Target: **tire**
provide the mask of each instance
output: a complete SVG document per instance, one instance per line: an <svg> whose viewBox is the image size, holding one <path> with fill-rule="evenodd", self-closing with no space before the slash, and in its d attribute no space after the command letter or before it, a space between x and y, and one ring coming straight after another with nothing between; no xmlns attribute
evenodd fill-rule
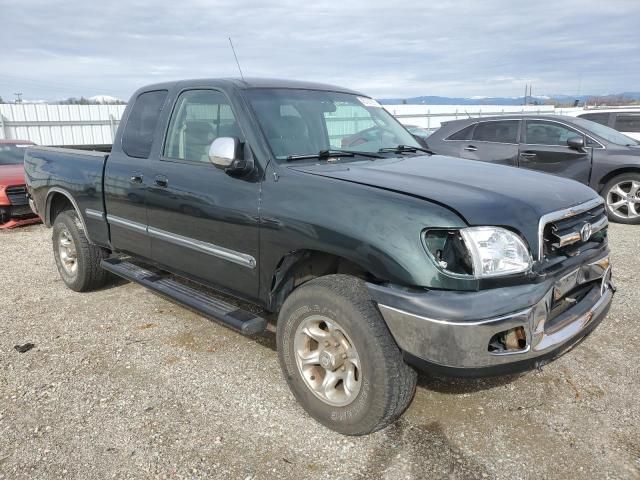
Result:
<svg viewBox="0 0 640 480"><path fill-rule="evenodd" d="M108 251L89 243L81 223L76 212L71 209L60 213L56 218L53 227L52 241L55 261L59 273L66 286L77 292L84 292L94 290L103 286L108 280L111 275L100 266L101 261L109 256Z"/></svg>
<svg viewBox="0 0 640 480"><path fill-rule="evenodd" d="M605 201L606 210L608 218L613 222L625 224L640 224L640 173L635 173L631 172L622 174L613 178L606 183L602 190L602 195ZM622 205L617 208L613 208L615 204Z"/></svg>
<svg viewBox="0 0 640 480"><path fill-rule="evenodd" d="M347 275L330 275L312 280L293 291L284 303L279 315L277 327L277 346L281 368L292 392L298 401L311 416L330 429L346 435L364 435L384 428L401 416L412 400L417 380L417 373L403 361L402 354L390 333L377 307L370 297L363 281ZM337 358L343 364L331 373L347 376L328 391L333 395L322 398L324 390L320 387L320 393L312 388L313 382L323 383L329 373L336 366L326 358ZM339 338L339 349L324 347L302 331L304 326L317 337L319 331L329 332L329 325L336 327L333 338ZM349 355L318 354L324 360L305 367L299 367L300 356L298 352L309 353L309 359L315 351L322 352L349 351ZM342 350L346 342L355 349ZM327 329L322 330L323 321Z"/></svg>

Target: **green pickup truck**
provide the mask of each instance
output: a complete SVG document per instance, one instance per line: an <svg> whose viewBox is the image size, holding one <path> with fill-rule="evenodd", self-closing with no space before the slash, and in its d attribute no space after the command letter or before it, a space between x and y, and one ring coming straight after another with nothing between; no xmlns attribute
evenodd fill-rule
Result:
<svg viewBox="0 0 640 480"><path fill-rule="evenodd" d="M590 188L573 181L536 172L432 154L374 100L362 94L338 87L287 80L185 80L149 86L136 91L127 107L110 153L32 147L24 155L28 194L33 208L53 231L53 251L61 278L73 291L99 289L113 272L245 334L254 335L267 329L266 314L277 313L277 345L283 374L297 400L313 418L341 433L355 435L373 432L396 420L412 401L418 368L453 375L493 375L539 367L572 347L599 324L607 313L614 294L607 238L608 225L601 197ZM218 292L258 306L265 314L238 308Z"/></svg>

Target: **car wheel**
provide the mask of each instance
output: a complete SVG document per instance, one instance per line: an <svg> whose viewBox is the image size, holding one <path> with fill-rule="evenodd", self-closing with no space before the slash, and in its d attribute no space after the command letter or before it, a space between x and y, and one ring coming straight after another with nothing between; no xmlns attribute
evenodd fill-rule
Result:
<svg viewBox="0 0 640 480"><path fill-rule="evenodd" d="M64 211L57 216L54 223L52 236L54 255L58 271L65 284L71 289L78 292L94 290L104 285L110 277L109 273L101 268L100 262L109 256L108 251L89 243L81 223L75 211Z"/></svg>
<svg viewBox="0 0 640 480"><path fill-rule="evenodd" d="M294 396L310 415L328 428L347 435L363 435L379 430L396 420L409 405L414 394L417 376L415 371L404 362L400 351L375 304L371 299L363 281L347 275L330 275L310 281L293 291L286 300L279 314L277 329L277 344L281 367Z"/></svg>
<svg viewBox="0 0 640 480"><path fill-rule="evenodd" d="M603 187L602 194L605 200L608 218L612 221L625 224L640 224L640 174L636 173L627 173L614 177Z"/></svg>

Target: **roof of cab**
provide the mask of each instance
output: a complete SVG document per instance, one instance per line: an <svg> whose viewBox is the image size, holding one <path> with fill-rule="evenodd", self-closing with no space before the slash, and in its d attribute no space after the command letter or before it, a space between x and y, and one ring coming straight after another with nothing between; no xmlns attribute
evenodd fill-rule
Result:
<svg viewBox="0 0 640 480"><path fill-rule="evenodd" d="M353 94L364 96L362 93L345 88L333 85L312 82L267 78L207 78L203 79L191 79L168 82L144 86L136 92L138 94L144 91L148 91L162 89L169 89L175 86L182 88L199 87L234 87L240 89L277 88L286 89L300 89L329 91Z"/></svg>

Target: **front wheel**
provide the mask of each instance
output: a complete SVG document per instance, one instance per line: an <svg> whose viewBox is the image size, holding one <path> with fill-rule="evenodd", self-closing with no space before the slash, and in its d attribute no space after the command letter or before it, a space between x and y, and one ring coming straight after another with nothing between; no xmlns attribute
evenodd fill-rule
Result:
<svg viewBox="0 0 640 480"><path fill-rule="evenodd" d="M379 430L396 420L409 405L414 394L417 376L415 371L404 362L400 351L362 281L346 275L330 275L313 280L296 289L286 300L279 315L277 330L277 341L280 363L286 379L295 397L310 415L328 428L347 435L363 435Z"/></svg>
<svg viewBox="0 0 640 480"><path fill-rule="evenodd" d="M640 224L640 174L636 173L627 173L619 175L607 182L602 191L602 195L605 201L608 218L612 221L625 224Z"/></svg>
<svg viewBox="0 0 640 480"><path fill-rule="evenodd" d="M55 219L52 238L54 256L59 274L66 285L74 291L81 292L97 289L106 283L109 277L109 273L101 268L100 264L103 259L108 257L109 253L105 250L90 243L85 235L83 227L75 211L68 210L61 213Z"/></svg>

